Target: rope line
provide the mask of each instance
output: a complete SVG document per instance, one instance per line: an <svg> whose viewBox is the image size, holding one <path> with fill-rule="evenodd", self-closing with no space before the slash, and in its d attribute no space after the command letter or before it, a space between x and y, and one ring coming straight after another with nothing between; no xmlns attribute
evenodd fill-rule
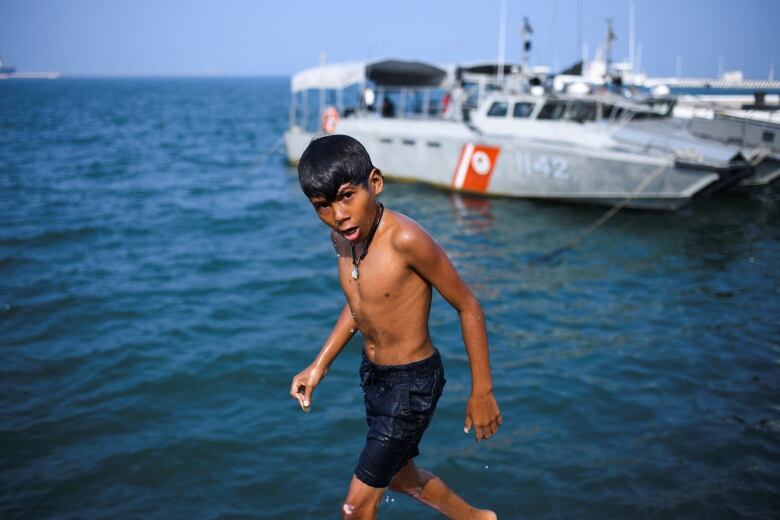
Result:
<svg viewBox="0 0 780 520"><path fill-rule="evenodd" d="M539 262L548 262L556 258L565 252L574 249L583 240L592 234L622 209L662 173L666 168L667 164L661 164L638 184L636 188L626 197L614 205L590 225L576 238L564 246L552 251L541 258Z"/></svg>
<svg viewBox="0 0 780 520"><path fill-rule="evenodd" d="M262 153L253 161L245 168L244 175L249 174L252 169L262 164L272 155L277 151L284 142L284 135L281 135Z"/></svg>

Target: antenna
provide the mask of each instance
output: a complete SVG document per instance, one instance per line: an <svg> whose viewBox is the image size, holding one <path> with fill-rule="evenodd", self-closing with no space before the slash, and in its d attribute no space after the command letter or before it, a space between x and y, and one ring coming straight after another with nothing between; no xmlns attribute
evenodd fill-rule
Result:
<svg viewBox="0 0 780 520"><path fill-rule="evenodd" d="M531 36L533 33L533 29L530 24L528 17L523 16L523 24L520 30L523 42L523 74L528 74L530 58L530 53L532 45L531 40Z"/></svg>
<svg viewBox="0 0 780 520"><path fill-rule="evenodd" d="M507 8L506 0L501 0L500 7L499 41L498 44L498 67L497 74L499 83L503 83L504 71L506 39L505 33L506 31L506 6Z"/></svg>
<svg viewBox="0 0 780 520"><path fill-rule="evenodd" d="M613 30L612 20L613 19L609 18L605 20L607 24L606 47L606 60L605 77L610 75L610 71L612 63L612 44L617 38L617 37Z"/></svg>
<svg viewBox="0 0 780 520"><path fill-rule="evenodd" d="M582 0L578 0L577 5L577 46L576 51L579 52L582 48L583 43L582 38ZM583 67L585 61L583 58Z"/></svg>
<svg viewBox="0 0 780 520"><path fill-rule="evenodd" d="M634 0L630 0L629 5L629 42L628 40L629 48L629 62L633 71L636 66L636 31L635 8L635 4Z"/></svg>

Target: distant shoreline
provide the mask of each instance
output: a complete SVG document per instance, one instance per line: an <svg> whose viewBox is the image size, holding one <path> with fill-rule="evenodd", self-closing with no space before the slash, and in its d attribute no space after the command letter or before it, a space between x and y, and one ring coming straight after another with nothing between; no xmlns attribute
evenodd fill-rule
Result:
<svg viewBox="0 0 780 520"><path fill-rule="evenodd" d="M195 74L104 74L45 72L19 72L10 74L0 74L0 79L209 79L232 78L290 78L292 74L209 74L205 73Z"/></svg>

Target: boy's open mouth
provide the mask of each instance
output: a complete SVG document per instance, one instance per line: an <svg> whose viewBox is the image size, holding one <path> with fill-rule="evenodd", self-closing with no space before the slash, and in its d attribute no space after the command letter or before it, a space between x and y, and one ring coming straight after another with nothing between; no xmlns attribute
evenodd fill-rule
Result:
<svg viewBox="0 0 780 520"><path fill-rule="evenodd" d="M349 241L353 241L357 239L359 231L358 225L353 227L338 231L339 233Z"/></svg>

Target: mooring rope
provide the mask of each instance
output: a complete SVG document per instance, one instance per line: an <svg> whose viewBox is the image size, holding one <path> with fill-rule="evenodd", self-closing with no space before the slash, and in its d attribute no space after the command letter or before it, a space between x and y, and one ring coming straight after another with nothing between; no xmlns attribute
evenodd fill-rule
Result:
<svg viewBox="0 0 780 520"><path fill-rule="evenodd" d="M277 151L284 142L284 135L281 135L262 153L253 161L246 167L244 174L248 174L254 168L262 164L272 155Z"/></svg>
<svg viewBox="0 0 780 520"><path fill-rule="evenodd" d="M661 164L638 184L636 188L625 198L614 205L590 225L573 240L566 245L555 250L541 257L536 263L542 263L549 262L557 258L565 252L574 249L579 243L592 234L622 209L642 191L666 169L667 164Z"/></svg>

